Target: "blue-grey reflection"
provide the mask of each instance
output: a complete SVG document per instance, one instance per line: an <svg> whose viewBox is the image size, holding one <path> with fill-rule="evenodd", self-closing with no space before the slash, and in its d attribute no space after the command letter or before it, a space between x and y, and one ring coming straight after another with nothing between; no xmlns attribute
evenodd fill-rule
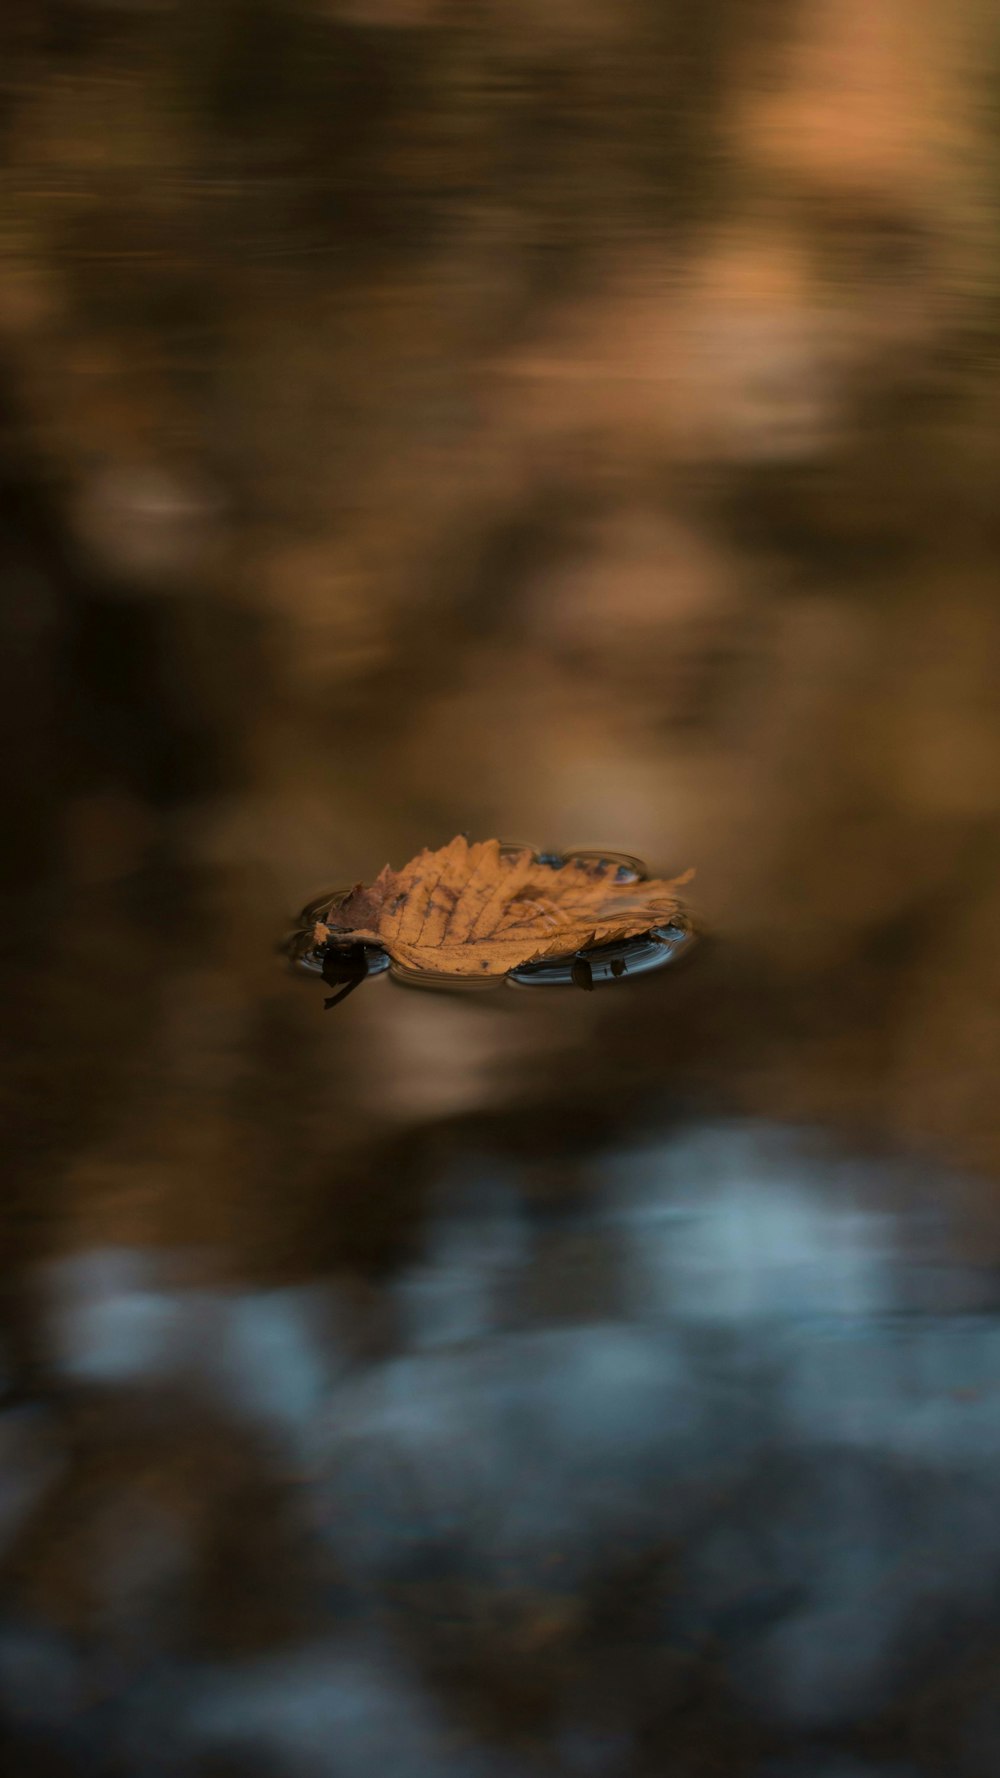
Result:
<svg viewBox="0 0 1000 1778"><path fill-rule="evenodd" d="M989 1621L1000 1565L1000 1332L988 1278L950 1246L946 1182L854 1158L779 1127L719 1122L590 1159L571 1199L539 1207L514 1161L453 1156L436 1176L418 1238L373 1287L378 1339L361 1338L356 1298L341 1275L264 1288L208 1283L181 1254L102 1246L47 1263L38 1273L50 1364L66 1399L87 1399L108 1470L98 1491L80 1483L54 1407L18 1408L0 1418L0 1551L23 1563L52 1503L82 1486L72 1561L100 1642L153 1659L118 1727L138 1771L163 1769L133 1751L167 1711L169 1759L264 1759L264 1770L339 1778L368 1772L513 1778L536 1768L488 1725L456 1752L449 1694L427 1672L526 1661L547 1698L543 1739L559 1770L621 1777L642 1766L635 1724L663 1662L686 1673L716 1668L737 1718L770 1734L845 1737L919 1683L938 1641ZM230 1660L198 1658L189 1637L211 1550L236 1545L240 1491L253 1486L279 1502L280 1541L253 1581L259 1603L295 1580L299 1602L280 1647L235 1647ZM86 1683L75 1646L29 1595L0 1621L0 1702L23 1725L71 1721ZM605 1632L600 1601L628 1574L625 1628ZM828 1745L816 1772L905 1773L840 1755ZM600 1677L624 1635L633 1655L610 1689ZM131 1445L118 1448L114 1403L127 1398ZM991 1756L1000 1746L985 1714L974 1731ZM790 1754L756 1776L799 1770Z"/></svg>

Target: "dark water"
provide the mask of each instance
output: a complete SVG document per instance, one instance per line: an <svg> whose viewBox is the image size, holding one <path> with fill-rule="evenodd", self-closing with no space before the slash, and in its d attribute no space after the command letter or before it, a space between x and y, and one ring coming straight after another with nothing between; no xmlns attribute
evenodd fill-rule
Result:
<svg viewBox="0 0 1000 1778"><path fill-rule="evenodd" d="M1000 617L996 581L1000 313L996 21L974 0L945 12L896 2L437 6L432 0L39 1L0 16L0 630L2 634L4 1177L0 1227L0 1770L32 1778L994 1778L1000 1767L1000 949ZM534 970L488 994L411 992L374 950L290 969L281 934L318 885L359 882L457 834L515 837L557 860L581 846L669 876L694 866L687 926Z"/></svg>

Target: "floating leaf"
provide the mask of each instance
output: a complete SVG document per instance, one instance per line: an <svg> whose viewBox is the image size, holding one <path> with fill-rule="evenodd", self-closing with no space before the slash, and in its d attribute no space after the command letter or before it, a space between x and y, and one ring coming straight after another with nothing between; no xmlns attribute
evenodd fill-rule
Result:
<svg viewBox="0 0 1000 1778"><path fill-rule="evenodd" d="M636 879L611 859L581 854L562 861L542 858L531 851L505 848L496 840L470 844L461 835L437 851L425 850L397 872L386 866L371 885L359 885L324 908L311 933L312 945L366 944L380 946L402 967L444 976L489 979L530 963L620 941L667 923L680 911L676 891L693 873L672 880Z"/></svg>

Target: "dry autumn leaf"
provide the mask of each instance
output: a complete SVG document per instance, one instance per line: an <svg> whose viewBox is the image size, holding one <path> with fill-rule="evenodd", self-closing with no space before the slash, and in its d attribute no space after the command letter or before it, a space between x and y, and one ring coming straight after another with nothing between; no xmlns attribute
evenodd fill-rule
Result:
<svg viewBox="0 0 1000 1778"><path fill-rule="evenodd" d="M546 863L529 850L512 851L495 840L471 844L461 835L436 852L425 850L397 872L386 866L371 886L359 885L330 907L314 928L313 943L318 946L333 941L379 944L398 963L410 969L460 977L497 977L526 964L622 940L669 922L680 908L676 892L692 873L670 880L621 881L615 860L572 858L561 864Z"/></svg>

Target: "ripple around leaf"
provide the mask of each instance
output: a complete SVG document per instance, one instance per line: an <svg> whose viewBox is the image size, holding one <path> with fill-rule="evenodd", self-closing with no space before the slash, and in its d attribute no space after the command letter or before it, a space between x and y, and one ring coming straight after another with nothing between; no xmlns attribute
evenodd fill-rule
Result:
<svg viewBox="0 0 1000 1778"><path fill-rule="evenodd" d="M690 926L679 921L667 927L658 928L617 943L585 949L573 955L530 963L509 972L508 981L517 986L543 986L576 985L573 965L582 960L590 967L591 986L651 973L676 960L691 947L695 936Z"/></svg>

